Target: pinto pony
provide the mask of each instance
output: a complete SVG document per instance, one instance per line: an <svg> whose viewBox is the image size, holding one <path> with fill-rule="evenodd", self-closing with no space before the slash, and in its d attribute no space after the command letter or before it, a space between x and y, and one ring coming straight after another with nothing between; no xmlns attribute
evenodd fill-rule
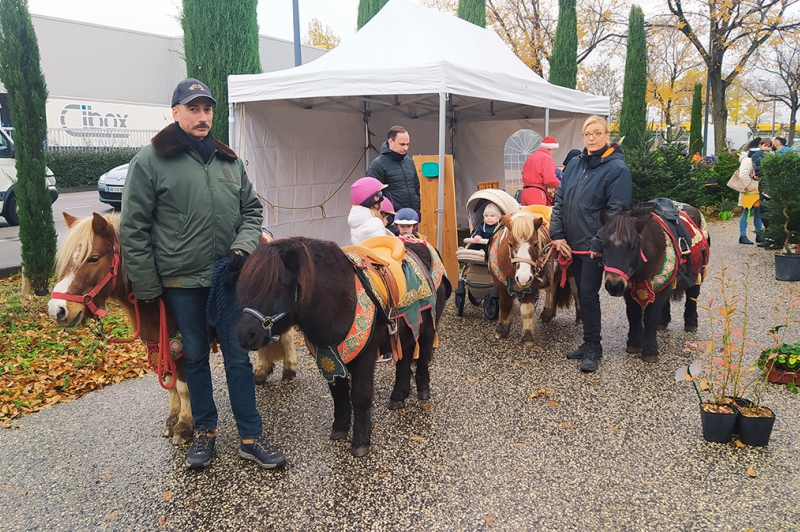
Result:
<svg viewBox="0 0 800 532"><path fill-rule="evenodd" d="M556 306L569 306L570 296L570 288L561 286L553 282L556 268L551 257L549 232L543 225L544 219L529 212L521 211L501 217L503 228L495 233L489 251L489 268L499 295L499 319L495 334L496 339L506 338L510 331L515 299L519 301L523 335L522 340L526 347L533 347L534 313L540 290L547 290L545 307L541 315L542 322L549 322L555 315ZM559 270L558 282L563 273Z"/></svg>
<svg viewBox="0 0 800 532"><path fill-rule="evenodd" d="M702 214L694 207L684 204L675 204L681 222L687 231L676 228L655 212L652 204L646 204L609 216L600 231L603 248L605 288L609 294L616 297L624 295L629 328L626 352L640 354L644 362L656 362L658 357L657 330L666 328L670 320L669 298L679 299L685 292L684 327L686 331L696 331L698 326L697 303L701 284L709 258L709 242Z"/></svg>
<svg viewBox="0 0 800 532"><path fill-rule="evenodd" d="M48 314L61 327L73 327L84 323L90 318L104 317L107 301L113 301L122 306L134 326L139 325L138 335L148 346L149 357L155 347L157 353L162 327L160 305L137 303L133 297L131 286L126 276L124 259L120 252L119 239L119 214L102 215L95 213L90 217L80 219L63 212L69 230L57 258L58 281L48 305ZM170 400L169 414L165 424L164 436L172 438L172 443L176 445L192 442L194 423L190 405L188 388L184 377L182 356L173 360L174 367L159 376L163 386L168 389ZM295 336L290 332L281 342L270 348L259 351L256 374L260 369L263 375L277 359L284 359L283 382L293 381L296 370L296 354L293 341ZM176 321L166 305L164 317L167 332L177 331Z"/></svg>
<svg viewBox="0 0 800 532"><path fill-rule="evenodd" d="M389 352L390 330L381 318L381 304L344 250L332 242L302 237L293 237L258 246L242 270L238 284L239 304L245 310L236 331L240 344L247 349L257 349L293 325L299 326L305 336L307 346L316 358L320 370L328 381L334 404L334 417L330 439L346 439L353 418L351 454L357 457L365 456L370 450L372 425L371 412L374 389L374 370L378 352ZM441 314L450 291L449 282L445 276L432 290L433 305L419 311L418 338L403 318L396 321L403 355L397 360L395 380L389 408L401 407L410 390L411 363L418 344L416 379L417 395L422 401L430 398L429 366L436 337L435 324ZM437 252L423 244L405 243L405 253L416 255L429 271Z"/></svg>

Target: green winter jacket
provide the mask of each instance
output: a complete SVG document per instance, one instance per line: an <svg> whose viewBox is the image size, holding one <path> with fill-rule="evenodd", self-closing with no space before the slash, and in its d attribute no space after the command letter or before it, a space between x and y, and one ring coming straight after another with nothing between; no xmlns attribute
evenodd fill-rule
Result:
<svg viewBox="0 0 800 532"><path fill-rule="evenodd" d="M125 268L137 299L155 298L162 293L162 287L210 287L216 262L235 248L251 253L258 243L262 218L262 208L245 171L243 163L229 147L215 140L216 150L208 164L204 164L198 151L170 124L155 136L150 145L142 149L130 163L123 193L120 229L120 239Z"/></svg>

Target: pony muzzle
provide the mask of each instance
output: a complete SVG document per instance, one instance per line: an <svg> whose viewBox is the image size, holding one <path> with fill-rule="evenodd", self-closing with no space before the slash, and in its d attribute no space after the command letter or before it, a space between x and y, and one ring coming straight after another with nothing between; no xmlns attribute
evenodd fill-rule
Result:
<svg viewBox="0 0 800 532"><path fill-rule="evenodd" d="M628 274L618 269L611 267L605 267L605 281L604 285L610 296L617 297L622 296L627 286L630 277Z"/></svg>

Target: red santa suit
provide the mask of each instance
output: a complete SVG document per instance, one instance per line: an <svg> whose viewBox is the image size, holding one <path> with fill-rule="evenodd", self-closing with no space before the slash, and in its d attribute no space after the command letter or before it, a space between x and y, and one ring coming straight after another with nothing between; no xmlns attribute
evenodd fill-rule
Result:
<svg viewBox="0 0 800 532"><path fill-rule="evenodd" d="M552 198L547 193L547 188L556 189L560 183L556 175L556 165L549 151L551 149L557 149L559 145L555 139L549 136L544 138L539 148L529 156L523 167L522 175L523 190L521 196L521 202L522 206L531 205L552 205Z"/></svg>

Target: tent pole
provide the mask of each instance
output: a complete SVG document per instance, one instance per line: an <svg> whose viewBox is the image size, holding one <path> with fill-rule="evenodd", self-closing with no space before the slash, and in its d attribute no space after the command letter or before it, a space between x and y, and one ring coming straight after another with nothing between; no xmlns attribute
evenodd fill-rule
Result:
<svg viewBox="0 0 800 532"><path fill-rule="evenodd" d="M439 144L438 148L439 152L438 201L437 210L437 249L442 250L443 219L445 184L445 145L446 123L446 103L449 96L445 93L439 93L440 100L439 107Z"/></svg>
<svg viewBox="0 0 800 532"><path fill-rule="evenodd" d="M545 112L545 136L549 136L549 131L550 123L549 125L550 119L550 109L546 107Z"/></svg>
<svg viewBox="0 0 800 532"><path fill-rule="evenodd" d="M365 134L365 166L364 175L366 176L367 171L369 168L370 161L369 158L369 147L370 143L369 134L369 128L367 111L366 109L368 104L364 101L364 112Z"/></svg>
<svg viewBox="0 0 800 532"><path fill-rule="evenodd" d="M228 146L235 151L238 149L235 145L235 133L234 106L233 102L228 104L229 107L228 112L229 110L228 121L229 121L228 128L228 132L229 136L228 141Z"/></svg>

